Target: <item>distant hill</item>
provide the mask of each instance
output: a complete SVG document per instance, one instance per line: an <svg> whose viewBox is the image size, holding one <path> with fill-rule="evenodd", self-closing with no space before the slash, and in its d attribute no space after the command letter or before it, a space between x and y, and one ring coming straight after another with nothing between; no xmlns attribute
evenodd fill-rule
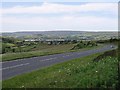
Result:
<svg viewBox="0 0 120 90"><path fill-rule="evenodd" d="M32 32L28 31L30 32L20 32L6 33L2 33L3 36L10 36L8 35L13 36L19 36L32 35L40 35L38 34L45 35L58 36L65 36L72 35L76 35L86 33L83 31L30 31Z"/></svg>
<svg viewBox="0 0 120 90"><path fill-rule="evenodd" d="M67 38L76 38L74 39L78 38L76 39L81 38L85 38L90 39L99 38L103 39L108 38L106 39L113 37L117 37L118 36L118 32L94 32L80 31L33 31L25 32L27 31L23 32L19 32L7 33L2 33L2 36L9 37L24 38L60 38L58 37Z"/></svg>

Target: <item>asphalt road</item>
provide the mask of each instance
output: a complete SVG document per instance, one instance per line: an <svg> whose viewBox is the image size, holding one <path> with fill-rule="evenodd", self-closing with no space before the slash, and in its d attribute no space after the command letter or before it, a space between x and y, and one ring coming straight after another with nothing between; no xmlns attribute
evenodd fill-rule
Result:
<svg viewBox="0 0 120 90"><path fill-rule="evenodd" d="M31 72L31 71L39 69L44 67L51 66L51 65L63 62L77 58L83 57L86 56L97 53L106 51L111 50L116 48L112 48L111 45L109 45L102 47L102 48L90 50L79 52L74 52L59 54L57 54L45 56L36 57L23 59L22 60L20 59L12 61L7 61L2 63L2 69L0 69L1 72L2 70L2 80L8 79L17 75L23 74L24 73Z"/></svg>

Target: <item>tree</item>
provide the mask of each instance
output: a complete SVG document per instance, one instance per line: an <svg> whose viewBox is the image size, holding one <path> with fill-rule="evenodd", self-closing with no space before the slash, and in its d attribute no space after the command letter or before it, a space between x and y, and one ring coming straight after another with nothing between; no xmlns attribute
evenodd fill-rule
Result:
<svg viewBox="0 0 120 90"><path fill-rule="evenodd" d="M73 40L72 42L73 44L78 42L76 41L78 40Z"/></svg>

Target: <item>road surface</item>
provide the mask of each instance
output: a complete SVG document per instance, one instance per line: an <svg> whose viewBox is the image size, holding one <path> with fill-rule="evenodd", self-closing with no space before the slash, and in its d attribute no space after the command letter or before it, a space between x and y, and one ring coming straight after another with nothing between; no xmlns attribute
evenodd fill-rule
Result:
<svg viewBox="0 0 120 90"><path fill-rule="evenodd" d="M86 56L97 53L106 51L111 50L116 48L111 47L111 45L109 45L102 47L102 48L90 50L79 52L72 52L60 54L57 54L45 56L36 57L23 59L24 60L18 59L19 60L10 61L2 62L2 69L0 69L1 72L2 70L2 80L8 79L17 75L23 74L24 73L31 72L31 71L39 69L44 67L51 66L51 65L63 62L77 58L83 57Z"/></svg>

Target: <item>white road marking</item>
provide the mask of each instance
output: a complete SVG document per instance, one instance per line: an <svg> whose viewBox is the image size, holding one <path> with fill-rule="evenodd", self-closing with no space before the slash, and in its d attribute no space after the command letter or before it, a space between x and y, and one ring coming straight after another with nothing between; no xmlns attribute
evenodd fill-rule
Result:
<svg viewBox="0 0 120 90"><path fill-rule="evenodd" d="M9 69L18 67L28 65L30 63L24 63L26 64L21 64L13 66L0 69L1 70Z"/></svg>
<svg viewBox="0 0 120 90"><path fill-rule="evenodd" d="M68 56L73 55L71 54L67 54L69 55L65 55Z"/></svg>
<svg viewBox="0 0 120 90"><path fill-rule="evenodd" d="M51 58L42 60L39 61L47 61L52 60L57 58L58 57L53 57L55 58Z"/></svg>
<svg viewBox="0 0 120 90"><path fill-rule="evenodd" d="M0 69L1 70L9 69L18 67L30 64L28 63L24 63L26 64L21 64L13 66ZM53 57L55 58L51 58L42 60L39 61L47 61L52 60L57 58L58 57Z"/></svg>

